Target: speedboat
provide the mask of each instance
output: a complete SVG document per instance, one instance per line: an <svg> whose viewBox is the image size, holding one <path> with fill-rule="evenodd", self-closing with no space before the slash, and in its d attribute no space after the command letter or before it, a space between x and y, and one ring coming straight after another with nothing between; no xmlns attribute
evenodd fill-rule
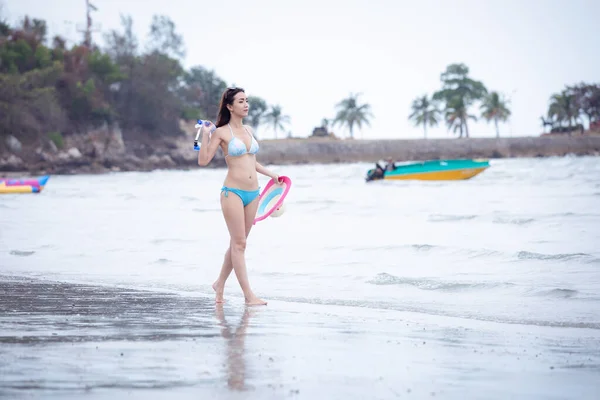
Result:
<svg viewBox="0 0 600 400"><path fill-rule="evenodd" d="M384 171L379 168L370 169L367 173L366 181L383 180L462 180L469 179L479 174L490 167L489 161L485 159L456 159L452 160L433 160L412 162L401 164L396 164L394 170Z"/></svg>

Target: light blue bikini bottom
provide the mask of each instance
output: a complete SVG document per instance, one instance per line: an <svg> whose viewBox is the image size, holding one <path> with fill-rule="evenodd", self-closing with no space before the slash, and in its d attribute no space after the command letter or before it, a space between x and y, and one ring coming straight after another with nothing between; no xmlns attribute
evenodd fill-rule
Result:
<svg viewBox="0 0 600 400"><path fill-rule="evenodd" d="M241 198L244 207L253 201L257 197L260 195L260 188L253 191L248 191L224 186L221 188L221 192L225 191L225 197L228 197L228 192L233 192Z"/></svg>

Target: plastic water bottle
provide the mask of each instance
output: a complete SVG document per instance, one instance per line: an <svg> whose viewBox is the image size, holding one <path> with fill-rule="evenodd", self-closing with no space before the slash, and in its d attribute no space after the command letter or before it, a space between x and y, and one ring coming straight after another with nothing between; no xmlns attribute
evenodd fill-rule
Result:
<svg viewBox="0 0 600 400"><path fill-rule="evenodd" d="M194 141L194 150L199 152L201 144L200 146L198 143L198 138L199 138L202 127L204 125L208 126L210 122L198 119L196 125L195 123L195 128L198 129L197 134ZM216 127L213 127L213 128L210 132L211 135L216 129Z"/></svg>

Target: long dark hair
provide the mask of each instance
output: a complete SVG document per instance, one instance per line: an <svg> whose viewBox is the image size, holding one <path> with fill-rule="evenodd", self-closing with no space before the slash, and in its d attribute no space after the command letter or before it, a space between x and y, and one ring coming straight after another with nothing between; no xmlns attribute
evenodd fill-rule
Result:
<svg viewBox="0 0 600 400"><path fill-rule="evenodd" d="M229 88L224 91L221 98L217 119L216 128L220 127L229 123L231 116L230 112L226 105L232 105L235 95L240 92L245 92L243 88L239 88Z"/></svg>

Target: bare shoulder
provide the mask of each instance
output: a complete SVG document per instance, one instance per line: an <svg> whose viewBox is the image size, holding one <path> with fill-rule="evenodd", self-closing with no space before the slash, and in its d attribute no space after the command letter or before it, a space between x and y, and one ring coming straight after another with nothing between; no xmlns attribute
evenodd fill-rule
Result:
<svg viewBox="0 0 600 400"><path fill-rule="evenodd" d="M223 139L223 134L225 130L225 127L223 126L216 128L214 132L213 131L212 136L214 136L221 139L222 137Z"/></svg>

